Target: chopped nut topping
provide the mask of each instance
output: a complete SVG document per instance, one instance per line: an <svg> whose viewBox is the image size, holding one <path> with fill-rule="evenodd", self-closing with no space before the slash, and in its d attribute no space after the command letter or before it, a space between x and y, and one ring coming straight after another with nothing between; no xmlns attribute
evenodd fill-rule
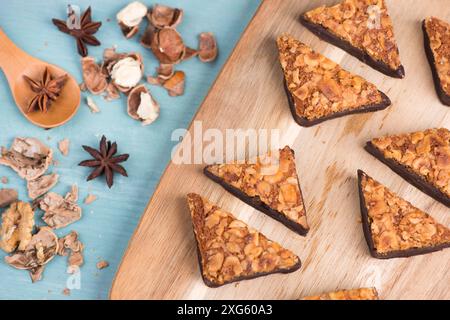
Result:
<svg viewBox="0 0 450 320"><path fill-rule="evenodd" d="M237 281L277 272L288 272L297 270L300 264L299 258L292 252L282 247L277 243L270 240L229 213L210 203L198 195L192 193L187 196L199 252L202 274L207 285L218 286Z"/></svg>
<svg viewBox="0 0 450 320"><path fill-rule="evenodd" d="M450 229L436 222L432 217L398 196L384 186L367 175L362 175L361 185L368 216L371 235L376 253L383 255L387 255L392 252L405 251L420 248L434 247L440 245L450 243Z"/></svg>
<svg viewBox="0 0 450 320"><path fill-rule="evenodd" d="M0 189L0 208L3 208L8 206L12 203L18 200L18 194L17 190L13 189Z"/></svg>
<svg viewBox="0 0 450 320"><path fill-rule="evenodd" d="M413 133L389 136L373 139L370 143L381 152L385 158L394 160L400 165L404 167L412 173L420 177L441 191L450 198L450 131L445 128L430 129Z"/></svg>
<svg viewBox="0 0 450 320"><path fill-rule="evenodd" d="M31 199L35 199L41 196L46 193L51 189L58 183L59 175L57 174L52 174L48 175L42 176L34 180L31 180L27 182L27 187L29 196Z"/></svg>
<svg viewBox="0 0 450 320"><path fill-rule="evenodd" d="M395 39L393 25L385 4L385 0L345 0L340 3L331 7L322 6L308 12L304 15L306 19L315 24L318 24L348 43L366 53L376 61L379 61L387 65L393 70L397 70L401 65L398 48Z"/></svg>
<svg viewBox="0 0 450 320"><path fill-rule="evenodd" d="M298 177L296 170L295 159L293 150L286 146L278 152L270 153L264 156L259 157L255 160L242 163L211 165L206 168L212 174L222 179L226 183L241 191L250 197L258 197L262 202L288 219L300 225L305 229L309 229L306 218L306 213L299 184Z"/></svg>
<svg viewBox="0 0 450 320"><path fill-rule="evenodd" d="M376 288L359 288L361 289L343 290L329 293L325 293L317 296L312 296L303 298L300 300L378 300L378 293Z"/></svg>
<svg viewBox="0 0 450 320"><path fill-rule="evenodd" d="M425 19L425 25L426 31L430 40L430 46L433 53L435 64L436 70L438 74L441 86L446 94L450 96L450 24L434 17Z"/></svg>
<svg viewBox="0 0 450 320"><path fill-rule="evenodd" d="M218 54L218 50L217 45L215 38L213 34L209 32L205 32L200 34L199 39L199 46L198 53L199 59L203 62L210 62L215 60Z"/></svg>
<svg viewBox="0 0 450 320"><path fill-rule="evenodd" d="M31 207L28 203L20 202L14 202L7 211L4 212L2 216L2 223L0 231L0 248L6 252L10 253L16 250L25 250L32 237L32 232L34 224L34 213Z"/></svg>
<svg viewBox="0 0 450 320"><path fill-rule="evenodd" d="M17 251L14 255L5 257L5 262L15 268L29 270L31 278L33 282L41 279L44 265L54 258L58 251L58 238L49 227L41 227L39 231L34 235L32 237L25 249Z"/></svg>
<svg viewBox="0 0 450 320"><path fill-rule="evenodd" d="M154 100L152 96L148 90L144 85L140 85L131 91L128 97L128 114L134 119L141 121L143 125L148 125L154 122L159 116L160 111L160 107L158 103Z"/></svg>
<svg viewBox="0 0 450 320"><path fill-rule="evenodd" d="M52 150L35 138L15 138L10 150L8 150L2 147L0 160L0 164L8 166L18 173L21 178L28 180L33 180L43 175L52 161L53 154Z"/></svg>
<svg viewBox="0 0 450 320"><path fill-rule="evenodd" d="M80 207L76 203L78 198L77 191L73 189L72 192L67 193L66 197L64 198L60 195L53 192L46 194L43 198L38 201L40 207L45 213L42 218L51 228L58 229L64 227L80 219L82 211Z"/></svg>
<svg viewBox="0 0 450 320"><path fill-rule="evenodd" d="M338 113L357 109L372 105L380 104L384 101L382 95L375 86L360 77L342 69L338 64L315 52L311 48L288 35L282 35L277 39L280 57L280 61L284 72L287 87L291 94L295 105L297 116L311 120L318 119Z"/></svg>

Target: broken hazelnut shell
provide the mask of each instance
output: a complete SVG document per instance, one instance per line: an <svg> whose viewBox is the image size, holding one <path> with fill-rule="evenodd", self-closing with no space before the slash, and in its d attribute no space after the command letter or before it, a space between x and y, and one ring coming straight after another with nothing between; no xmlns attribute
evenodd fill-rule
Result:
<svg viewBox="0 0 450 320"><path fill-rule="evenodd" d="M86 57L81 59L82 66L82 70L83 80L86 87L93 95L98 95L104 92L108 84L106 74L102 70L101 66L98 65L93 57Z"/></svg>
<svg viewBox="0 0 450 320"><path fill-rule="evenodd" d="M182 9L174 8L169 7L164 5L156 4L148 14L147 17L150 23L157 28L161 29L166 27L170 27L174 28L179 25L182 21L184 13Z"/></svg>
<svg viewBox="0 0 450 320"><path fill-rule="evenodd" d="M209 32L205 32L200 34L199 39L199 48L198 53L199 59L203 62L210 62L215 60L218 54L217 42L213 34Z"/></svg>
<svg viewBox="0 0 450 320"><path fill-rule="evenodd" d="M151 49L154 54L157 58L162 64L176 64L180 62L184 57L186 48L184 44L183 40L181 36L176 30L172 28L166 27L167 28L160 29L155 32L151 44Z"/></svg>

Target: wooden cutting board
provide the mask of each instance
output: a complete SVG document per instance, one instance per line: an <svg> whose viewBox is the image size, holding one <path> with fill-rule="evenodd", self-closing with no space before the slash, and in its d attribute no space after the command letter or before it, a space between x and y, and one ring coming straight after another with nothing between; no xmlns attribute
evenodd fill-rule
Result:
<svg viewBox="0 0 450 320"><path fill-rule="evenodd" d="M450 225L449 209L417 190L363 150L364 143L373 137L438 127L450 128L450 108L441 105L436 95L429 66L424 53L420 21L431 14L450 21L450 10L447 0L416 1L410 0L388 0L387 4L394 23L402 61L406 70L406 78L402 80L387 77L333 46L322 41L305 29L297 20L301 13L322 4L331 4L337 1L266 0L262 4L196 115L195 120L202 121L203 129L217 128L223 131L227 128L279 128L282 134L282 144L289 144L296 152L297 164L311 229L307 237L301 237L232 196L202 174L203 165L169 165L144 213L121 264L111 290L111 299L292 299L338 289L376 286L382 299L450 299L450 250L404 259L378 260L370 257L361 227L356 178L356 170L360 168L420 208L428 212L446 226ZM282 84L283 76L278 61L275 39L281 32L288 32L349 70L362 76L374 83L391 98L393 105L387 110L369 114L349 116L308 128L299 127L291 116ZM188 192L199 193L293 251L302 259L303 265L299 271L286 275L273 275L212 289L205 286L200 275L190 217L185 197ZM191 143L184 138L183 144Z"/></svg>

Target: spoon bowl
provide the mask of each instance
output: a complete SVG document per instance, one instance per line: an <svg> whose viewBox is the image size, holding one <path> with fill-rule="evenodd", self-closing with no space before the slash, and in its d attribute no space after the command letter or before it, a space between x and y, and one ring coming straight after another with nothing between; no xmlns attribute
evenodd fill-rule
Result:
<svg viewBox="0 0 450 320"><path fill-rule="evenodd" d="M69 73L54 65L47 63L29 55L17 47L6 35L0 27L0 67L3 71L10 87L12 94L18 108L25 118L35 125L48 129L63 125L75 115L80 105L81 93L78 83ZM31 89L24 77L25 75L32 79L41 79L46 67L53 78L66 74L68 78L60 93L59 97L52 103L47 112L35 111L27 112L30 101L36 94Z"/></svg>

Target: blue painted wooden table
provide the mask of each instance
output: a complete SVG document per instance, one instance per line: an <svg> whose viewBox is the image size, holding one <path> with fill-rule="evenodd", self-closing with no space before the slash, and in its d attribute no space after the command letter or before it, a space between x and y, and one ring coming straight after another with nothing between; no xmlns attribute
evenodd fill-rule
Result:
<svg viewBox="0 0 450 320"><path fill-rule="evenodd" d="M66 258L57 257L47 265L42 281L32 284L27 272L14 269L3 262L5 254L0 252L0 287L0 299L106 299L111 283L131 235L160 177L170 158L171 149L177 143L171 140L171 134L174 129L187 126L259 4L261 0L189 0L185 1L163 0L164 4L181 7L185 10L184 22L178 28L188 46L196 47L198 33L205 31L213 32L217 37L220 53L215 63L203 64L197 59L192 59L176 67L186 72L187 79L185 95L171 99L163 89L148 86L161 106L161 117L152 125L144 127L127 115L125 99L107 103L100 97L93 97L102 112L93 115L83 102L72 121L62 127L46 131L27 122L14 105L6 80L0 72L0 145L9 147L14 137L19 136L37 137L53 148L58 165L49 170L60 174L60 181L53 191L65 194L72 184L78 184L80 191L80 204L88 193L97 194L99 200L89 205L82 204L83 216L81 220L56 232L60 237L72 230L78 231L85 246L85 263L81 270L81 289L72 291L68 297L62 294L69 276L66 272ZM138 44L138 37L128 40L123 37L115 19L116 13L130 1L126 0L79 0L75 2L56 0L39 1L12 0L2 2L0 13L0 26L18 46L39 58L60 66L73 74L81 83L80 58L77 53L74 39L58 31L51 23L51 18L65 18L67 4L72 3L84 9L91 4L93 11L93 19L104 23L97 35L102 43L102 47L89 47L89 54L100 59L104 48L117 45L119 52L137 51L143 55L146 74L153 74L157 63L152 54ZM109 191L103 180L85 182L88 170L76 165L89 157L80 147L84 144L96 146L102 134L118 142L120 153L130 153L130 158L125 164L130 178L116 177L114 187ZM0 177L9 177L9 183L0 187L18 188L20 199L28 201L25 183L9 168L0 166ZM67 137L72 142L69 157L63 157L57 150L57 142ZM101 260L108 260L110 267L98 271L95 264ZM144 1L150 7L154 2Z"/></svg>

